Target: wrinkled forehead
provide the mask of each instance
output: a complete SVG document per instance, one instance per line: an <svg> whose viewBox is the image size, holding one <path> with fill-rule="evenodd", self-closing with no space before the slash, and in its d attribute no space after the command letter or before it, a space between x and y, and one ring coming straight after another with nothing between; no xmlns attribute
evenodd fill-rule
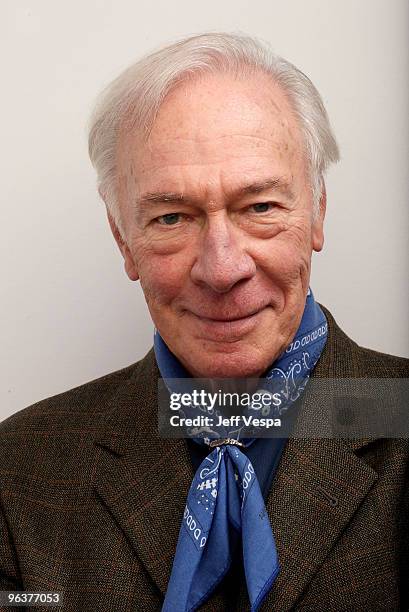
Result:
<svg viewBox="0 0 409 612"><path fill-rule="evenodd" d="M285 92L266 75L260 74L242 79L224 75L207 75L179 85L165 99L160 108L147 140L135 131L121 131L118 149L118 162L123 174L130 170L141 179L151 176L157 180L165 172L171 172L173 168L201 166L210 168L218 164L234 169L241 162L253 166L262 160L284 166L283 171L288 173L289 168L299 171L304 162L303 140L299 124Z"/></svg>

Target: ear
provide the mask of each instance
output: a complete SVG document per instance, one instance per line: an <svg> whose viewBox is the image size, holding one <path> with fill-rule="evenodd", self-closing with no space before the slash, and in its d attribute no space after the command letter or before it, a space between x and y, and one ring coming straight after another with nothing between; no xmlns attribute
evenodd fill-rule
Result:
<svg viewBox="0 0 409 612"><path fill-rule="evenodd" d="M139 279L139 275L137 269L137 267L127 244L122 237L116 224L115 221L108 210L106 207L108 219L112 233L120 251L124 259L125 270L128 276L131 280L135 281Z"/></svg>
<svg viewBox="0 0 409 612"><path fill-rule="evenodd" d="M322 181L322 191L320 200L319 205L319 210L317 216L313 222L312 231L312 246L314 251L318 252L322 250L324 243L324 233L323 229L324 225L324 221L326 210L326 189L324 181Z"/></svg>

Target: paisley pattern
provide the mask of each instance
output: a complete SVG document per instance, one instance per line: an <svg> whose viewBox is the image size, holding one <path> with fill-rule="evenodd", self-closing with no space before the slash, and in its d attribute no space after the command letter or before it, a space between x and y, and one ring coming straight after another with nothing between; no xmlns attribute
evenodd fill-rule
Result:
<svg viewBox="0 0 409 612"><path fill-rule="evenodd" d="M240 543L240 535L243 543L243 557L246 580L252 612L257 611L279 572L278 556L268 517L253 466L246 456L237 448L231 445L214 448L198 468L192 483L185 508L171 576L161 612L184 612L196 610L207 598L229 569L232 557Z"/></svg>

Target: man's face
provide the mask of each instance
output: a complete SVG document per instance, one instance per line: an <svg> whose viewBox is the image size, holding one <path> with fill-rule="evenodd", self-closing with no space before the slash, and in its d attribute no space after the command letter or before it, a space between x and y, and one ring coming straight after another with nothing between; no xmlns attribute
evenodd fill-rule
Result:
<svg viewBox="0 0 409 612"><path fill-rule="evenodd" d="M227 76L209 76L180 86L167 97L159 112L148 142L144 144L135 134L122 135L118 152L120 205L127 243L120 245L128 275L133 281L139 278L154 323L167 345L192 375L199 377L258 377L283 352L294 336L302 316L309 282L311 253L322 248L322 215L313 224L311 191L300 131L287 100L280 88L262 76L239 81Z"/></svg>

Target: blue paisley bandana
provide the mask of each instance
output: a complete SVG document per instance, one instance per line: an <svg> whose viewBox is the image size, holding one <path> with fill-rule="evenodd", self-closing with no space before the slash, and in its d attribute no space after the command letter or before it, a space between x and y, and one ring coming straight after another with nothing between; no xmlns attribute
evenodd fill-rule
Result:
<svg viewBox="0 0 409 612"><path fill-rule="evenodd" d="M273 534L258 481L252 464L237 444L239 433L222 427L207 438L208 432L195 430L187 433L199 444L209 443L211 451L198 468L191 484L186 503L172 570L163 606L162 612L191 612L197 609L211 594L228 571L237 547L241 540L247 588L252 612L257 612L279 572L279 563ZM327 324L324 313L314 299L312 292L308 290L304 313L298 330L292 342L263 377L263 391L280 392L282 400L278 414L285 412L300 396L325 345L327 334ZM154 347L159 369L168 389L172 392L172 378L189 378L188 374L164 343L158 332L155 332ZM250 446L254 439L241 439L240 446Z"/></svg>

